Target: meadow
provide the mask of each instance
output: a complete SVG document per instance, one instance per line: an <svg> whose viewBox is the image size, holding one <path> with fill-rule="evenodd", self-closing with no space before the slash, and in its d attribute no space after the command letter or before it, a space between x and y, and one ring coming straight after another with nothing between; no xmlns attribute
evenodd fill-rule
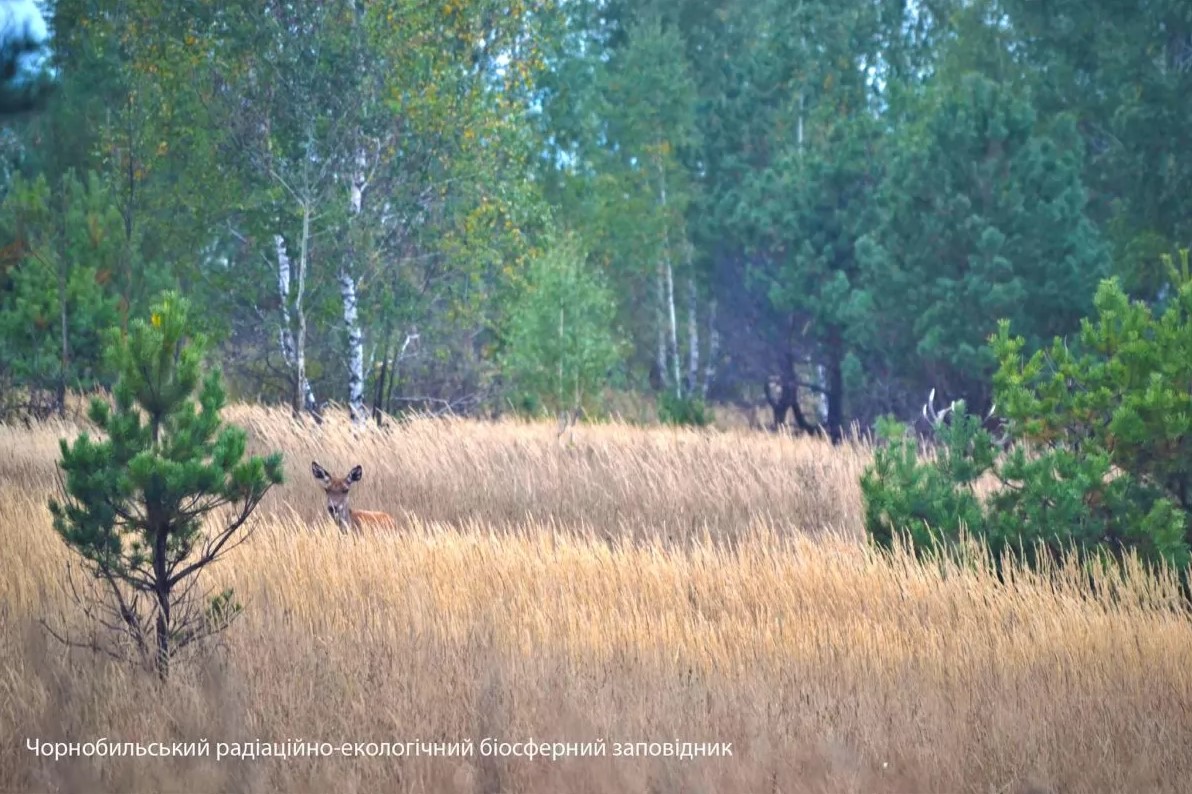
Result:
<svg viewBox="0 0 1192 794"><path fill-rule="evenodd" d="M255 516L253 537L210 572L212 583L233 585L247 611L217 642L182 660L168 682L49 638L40 621L86 631L63 583L69 554L52 530L46 501L56 490L57 439L79 431L69 422L0 429L0 792L1030 792L1185 791L1192 774L1192 621L1178 609L1177 584L1127 564L1107 572L1093 596L1072 564L1034 573L1014 568L998 583L988 563L917 562L905 551L882 555L864 542L859 478L871 454L866 446L751 432L584 425L560 439L550 424L421 419L358 432L337 416L321 426L296 424L284 412L236 405L226 417L249 430L253 450L283 450L288 483L272 491ZM474 742L471 757L215 758L215 743L250 742ZM365 468L351 505L394 514L399 531L346 536L331 523L309 468L313 459L340 476L357 462ZM210 742L210 756L47 759L27 750L26 741L93 741L102 737L121 742ZM604 756L551 759L481 756L485 738L506 742L605 742ZM731 742L731 757L613 757L614 742Z"/></svg>

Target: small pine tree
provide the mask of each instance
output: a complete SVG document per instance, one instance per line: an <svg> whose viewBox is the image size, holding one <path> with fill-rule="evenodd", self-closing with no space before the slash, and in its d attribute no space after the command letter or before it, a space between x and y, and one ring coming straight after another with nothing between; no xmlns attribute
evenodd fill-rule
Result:
<svg viewBox="0 0 1192 794"><path fill-rule="evenodd" d="M1104 280L1095 296L1096 313L1082 322L1080 333L1070 340L1059 338L1024 361L1025 339L1011 335L1007 320L991 338L991 350L999 365L994 381L996 401L1014 447L1003 457L993 436L958 403L950 424L937 426L938 450L928 461L918 458L916 444L897 423L883 423L884 441L862 478L867 530L880 545L890 545L896 533L906 531L921 550L956 542L962 529L985 541L995 555L1023 551L1029 563L1040 550L1052 557L1074 548L1093 557L1134 553L1143 561L1185 571L1192 557L1192 272L1186 251L1179 266L1167 261L1172 293L1161 313L1129 297L1116 280ZM994 487L984 499L976 497L975 483L984 476Z"/></svg>
<svg viewBox="0 0 1192 794"><path fill-rule="evenodd" d="M242 429L223 425L220 414L227 400L218 369L201 375L204 338L189 335L188 304L176 294L168 292L154 309L149 322L133 321L126 337L114 331L106 351L118 379L114 391L114 407L99 398L91 402L89 417L108 438L97 442L84 432L73 444L61 440L61 468L65 474L65 501L50 500L54 527L105 592L99 622L130 642L135 656L152 663L162 678L167 677L171 658L188 645L223 630L241 610L229 590L201 599L194 593L197 574L249 537L247 520L271 486L282 483L281 454L245 459L246 435ZM121 658L129 658L127 642L84 643ZM208 532L203 520L218 511L221 520Z"/></svg>

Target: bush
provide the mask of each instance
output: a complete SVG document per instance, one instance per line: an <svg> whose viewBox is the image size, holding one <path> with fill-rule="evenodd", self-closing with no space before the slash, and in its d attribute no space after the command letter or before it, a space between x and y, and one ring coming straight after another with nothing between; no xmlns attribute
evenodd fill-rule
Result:
<svg viewBox="0 0 1192 794"><path fill-rule="evenodd" d="M1103 281L1095 297L1095 316L1084 320L1076 340L1056 339L1051 346L1022 361L1023 340L1010 334L1009 322L1002 321L990 344L999 364L993 389L1005 418L1010 451L1001 456L998 440L958 403L949 423L936 426L939 446L934 457L921 460L916 443L898 423L884 422L881 428L882 445L862 479L867 531L879 544L889 546L895 534L906 532L921 552L955 542L963 531L984 540L995 555L1018 551L1032 561L1038 550L1053 556L1071 547L1093 555L1135 553L1145 562L1187 567L1192 533L1189 517L1192 498L1192 280L1185 251L1180 270L1168 259L1174 294L1158 318L1147 304L1131 302L1116 280ZM989 497L979 498L975 485L984 476L991 485Z"/></svg>
<svg viewBox="0 0 1192 794"><path fill-rule="evenodd" d="M659 396L657 406L659 421L663 424L704 427L711 425L714 420L714 414L711 408L702 400L696 397L678 397L668 391Z"/></svg>

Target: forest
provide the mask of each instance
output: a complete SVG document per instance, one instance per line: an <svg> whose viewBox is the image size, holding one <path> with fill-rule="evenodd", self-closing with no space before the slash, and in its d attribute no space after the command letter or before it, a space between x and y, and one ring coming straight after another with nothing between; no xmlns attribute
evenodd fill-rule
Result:
<svg viewBox="0 0 1192 794"><path fill-rule="evenodd" d="M71 393L111 387L101 356L103 332L144 314L166 288L193 301L235 398L320 413L328 403L345 406L358 422L411 411L477 416L580 410L595 418L633 397L666 422L704 423L711 404L768 405L766 420L835 436L885 415L915 416L930 390L984 413L992 404L990 336L1004 318L1031 349L1078 330L1102 279L1116 276L1130 297L1159 307L1171 291L1161 261L1192 241L1192 7L1182 0L1140 2L996 0L443 0L194 2L57 0L43 6L49 96L5 117L0 148L0 413L61 414Z"/></svg>
<svg viewBox="0 0 1192 794"><path fill-rule="evenodd" d="M1185 792L1192 766L1192 238L1192 4L1185 0L256 0L0 0L0 538L0 791L805 792L1096 794L1107 791Z"/></svg>

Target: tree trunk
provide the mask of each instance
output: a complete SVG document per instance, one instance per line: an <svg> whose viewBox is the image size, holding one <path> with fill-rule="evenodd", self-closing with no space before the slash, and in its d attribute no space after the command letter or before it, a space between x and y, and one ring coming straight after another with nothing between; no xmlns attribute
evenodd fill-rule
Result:
<svg viewBox="0 0 1192 794"><path fill-rule="evenodd" d="M675 302L674 277L670 246L669 224L666 216L668 201L664 169L660 160L658 164L660 180L660 201L664 217L663 267L666 295L666 304L668 316L668 336L667 340L670 376L672 377L676 398L683 399L683 393L677 332L677 319Z"/></svg>
<svg viewBox="0 0 1192 794"><path fill-rule="evenodd" d="M773 430L777 431L786 424L786 416L790 409L791 399L789 390L784 386L782 377L772 376L766 380L764 387L765 398L772 411L773 419Z"/></svg>
<svg viewBox="0 0 1192 794"><path fill-rule="evenodd" d="M668 368L666 351L665 296L665 275L661 261L659 261L656 274L656 317L657 339L656 364L659 380L663 391L669 388Z"/></svg>
<svg viewBox="0 0 1192 794"><path fill-rule="evenodd" d="M686 388L689 395L695 394L698 388L699 364L699 337L697 311L697 291L694 277L690 276L688 280L688 372L686 384Z"/></svg>
<svg viewBox="0 0 1192 794"><path fill-rule="evenodd" d="M353 422L359 424L367 419L363 393L364 386L363 339L358 317L358 303L356 282L345 266L340 271L338 278L343 308L343 322L347 333L348 355L348 399L349 409Z"/></svg>
<svg viewBox="0 0 1192 794"><path fill-rule="evenodd" d="M826 367L821 363L816 365L815 369L816 375L816 384L819 388L819 393L816 398L817 412L817 417L820 423L828 423L829 406L827 376Z"/></svg>
<svg viewBox="0 0 1192 794"><path fill-rule="evenodd" d="M317 415L317 403L306 373L305 347L307 326L304 302L304 295L309 262L311 231L311 209L309 201L304 203L297 286L294 301L294 310L297 322L296 347L296 369L299 389L306 408L311 413Z"/></svg>
<svg viewBox="0 0 1192 794"><path fill-rule="evenodd" d="M833 330L829 335L827 350L828 359L825 365L826 385L828 408L827 428L834 445L843 439L844 394L843 371L843 344L838 330Z"/></svg>
<svg viewBox="0 0 1192 794"><path fill-rule="evenodd" d="M67 293L66 260L62 256L58 269L59 304L60 312L61 349L60 372L56 398L59 417L65 417L65 409L68 373L70 354L68 330Z"/></svg>
<svg viewBox="0 0 1192 794"><path fill-rule="evenodd" d="M338 277L343 308L343 320L347 334L348 354L348 404L353 423L362 425L367 419L367 412L363 396L365 379L364 372L363 335L359 323L357 286L356 281L350 270L350 266L356 255L354 243L350 243ZM365 149L357 147L349 197L349 214L351 226L358 219L362 211L364 190L366 186L365 168L367 163ZM349 228L349 239L355 230Z"/></svg>
<svg viewBox="0 0 1192 794"><path fill-rule="evenodd" d="M384 343L380 371L375 385L372 412L373 419L379 427L382 423L382 401L385 390L386 380L389 373L389 367L390 351L392 343L392 330L385 330Z"/></svg>
<svg viewBox="0 0 1192 794"><path fill-rule="evenodd" d="M680 372L680 360L677 336L677 321L675 303L673 269L669 257L665 264L668 309L669 315L669 333L668 344L672 366L672 375L674 382L676 397L682 400L683 396L682 383Z"/></svg>
<svg viewBox="0 0 1192 794"><path fill-rule="evenodd" d="M168 530L158 519L154 539L153 555L154 583L154 592L157 603L156 634L156 668L160 679L164 681L168 677L171 651L170 640L171 633L169 572L167 563L168 545Z"/></svg>
<svg viewBox="0 0 1192 794"><path fill-rule="evenodd" d="M774 430L785 424L785 418L788 411L792 413L796 426L803 432L810 434L818 433L822 428L817 424L809 422L802 410L798 397L799 384L796 374L794 352L788 349L783 356L784 365L781 374L769 377L765 385L765 396L774 414Z"/></svg>
<svg viewBox="0 0 1192 794"><path fill-rule="evenodd" d="M392 412L393 393L402 362L405 360L410 345L419 341L420 335L416 327L413 327L406 335L405 339L394 356L388 372L388 384L384 392L384 402L386 412Z"/></svg>
<svg viewBox="0 0 1192 794"><path fill-rule="evenodd" d="M305 371L305 350L306 320L303 301L308 255L309 233L309 212L304 209L303 234L300 249L297 283L294 296L289 295L293 286L292 265L283 236L278 234L274 236L278 267L278 284L282 321L279 336L279 343L284 360L294 375L292 383L293 389L290 401L293 413L296 417L304 408L312 413L316 412L317 404ZM291 314L291 300L297 320L297 330L293 331L293 318Z"/></svg>
<svg viewBox="0 0 1192 794"><path fill-rule="evenodd" d="M703 382L701 388L701 397L703 401L707 402L711 384L715 376L715 368L719 347L719 335L716 323L717 303L716 299L712 298L709 305L708 324L708 348L705 365Z"/></svg>

